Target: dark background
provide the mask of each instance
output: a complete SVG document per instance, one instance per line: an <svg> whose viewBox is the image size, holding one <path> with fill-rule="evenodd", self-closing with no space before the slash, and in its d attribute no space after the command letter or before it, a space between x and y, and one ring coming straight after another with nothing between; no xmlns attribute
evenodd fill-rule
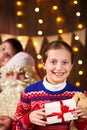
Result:
<svg viewBox="0 0 87 130"><path fill-rule="evenodd" d="M37 34L37 30L39 29L43 30L43 35L52 35L57 34L57 29L61 27L64 29L64 32L70 32L76 30L77 28L76 26L78 22L82 23L84 26L84 28L87 28L87 0L78 0L79 4L77 5L73 5L73 0L19 0L24 2L22 7L17 7L16 5L16 1L18 0L0 0L0 33L8 33L17 35L21 35L36 36ZM58 25L55 20L57 16L61 16L64 18L64 22L62 24ZM18 22L22 22L24 25L24 29L20 30L19 31L16 27L16 25ZM19 10L20 10L24 12L24 13L23 17L20 17L20 18L16 16L16 12ZM38 22L37 22L39 18L42 18L44 20L44 24L40 25L39 26ZM58 10L56 11L52 11L52 6L54 5L58 5ZM75 14L78 10L79 12L80 10L81 14L80 18L77 18ZM35 13L34 9L36 8L34 7L38 7L40 8L40 12L39 13Z"/></svg>
<svg viewBox="0 0 87 130"><path fill-rule="evenodd" d="M47 44L48 44L48 42L46 38L48 36L52 36L58 34L57 30L61 27L64 31L64 33L72 32L72 34L75 30L79 30L77 28L77 24L80 23L84 24L83 25L83 29L87 29L87 5L87 0L78 0L79 4L77 5L73 5L73 0L19 0L23 2L23 6L21 7L17 7L16 4L17 0L0 0L0 33L1 35L5 33L6 34L16 35L17 36L22 35L26 35L30 37L34 36L38 36L37 33L38 30L42 30L44 39L41 49ZM82 84L80 86L84 89L86 89L87 91L87 30L86 31L86 40L85 46L82 46L81 42L79 41L76 42L74 39L74 33L73 35L71 44L72 48L74 45L78 45L79 49L79 53L75 53L75 61L73 70L69 78L69 81L73 84L75 85L76 81L78 81ZM34 58L36 62L36 66L39 62L36 57L36 53L33 46L32 45L32 40L30 39L29 43L31 43L27 48L26 46L26 51L30 53ZM56 23L56 17L58 16L62 16L64 19L65 20L61 23L60 24ZM19 21L20 22L24 24L24 28L22 29L18 29L16 26L16 25ZM23 17L18 17L16 14L16 13L19 9L20 10L24 12L24 13ZM42 18L44 21L45 22L41 25L39 25L37 21L38 21L39 18ZM54 5L58 5L58 10L54 11L52 10L52 6ZM80 67L77 63L79 59L83 59L83 63ZM34 9L36 8L34 7L38 7L40 8L40 12L39 13L35 13ZM80 69L83 70L84 74L80 76L79 77L78 72ZM82 12L80 17L78 17L74 14L78 11ZM39 71L43 78L44 75L44 72L41 68Z"/></svg>

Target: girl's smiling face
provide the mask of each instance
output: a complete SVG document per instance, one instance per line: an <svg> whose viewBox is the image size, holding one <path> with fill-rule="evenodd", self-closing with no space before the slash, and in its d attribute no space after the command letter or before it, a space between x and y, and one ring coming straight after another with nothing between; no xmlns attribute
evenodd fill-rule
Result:
<svg viewBox="0 0 87 130"><path fill-rule="evenodd" d="M69 51L63 48L59 49L53 49L48 51L47 54L47 58L45 63L43 63L43 67L46 71L46 75L47 81L53 84L59 84L63 82L64 82L64 81L69 75L72 69L73 65L71 61L71 55Z"/></svg>

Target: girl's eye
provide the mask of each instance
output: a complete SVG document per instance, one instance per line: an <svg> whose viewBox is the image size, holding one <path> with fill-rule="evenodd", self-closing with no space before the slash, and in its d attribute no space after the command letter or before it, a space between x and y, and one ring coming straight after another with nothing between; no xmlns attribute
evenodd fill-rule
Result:
<svg viewBox="0 0 87 130"><path fill-rule="evenodd" d="M51 61L51 64L56 64L56 61Z"/></svg>
<svg viewBox="0 0 87 130"><path fill-rule="evenodd" d="M64 65L69 63L67 62L69 61L64 61L63 63Z"/></svg>

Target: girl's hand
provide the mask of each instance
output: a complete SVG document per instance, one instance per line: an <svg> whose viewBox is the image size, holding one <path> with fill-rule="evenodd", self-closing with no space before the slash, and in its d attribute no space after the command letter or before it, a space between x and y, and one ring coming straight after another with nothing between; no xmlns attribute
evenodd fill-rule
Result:
<svg viewBox="0 0 87 130"><path fill-rule="evenodd" d="M81 120L83 121L83 119L87 119L87 114L83 109L81 106L76 107L76 110L73 112L74 116L74 117L78 117L78 121L82 121Z"/></svg>
<svg viewBox="0 0 87 130"><path fill-rule="evenodd" d="M46 126L47 122L45 117L46 117L45 111L44 108L42 109L36 110L31 112L29 116L31 123L42 126Z"/></svg>

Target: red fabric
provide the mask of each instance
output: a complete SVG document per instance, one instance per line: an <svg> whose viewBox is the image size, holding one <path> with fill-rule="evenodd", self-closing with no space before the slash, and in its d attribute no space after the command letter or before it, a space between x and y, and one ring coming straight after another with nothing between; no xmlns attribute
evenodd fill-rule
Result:
<svg viewBox="0 0 87 130"><path fill-rule="evenodd" d="M79 122L75 121L75 126L80 130L87 130L87 120L86 118L83 122Z"/></svg>
<svg viewBox="0 0 87 130"><path fill-rule="evenodd" d="M39 126L34 126L36 127L32 130L68 130L68 126L66 125L59 125L55 126L47 126L43 127Z"/></svg>
<svg viewBox="0 0 87 130"><path fill-rule="evenodd" d="M49 91L45 91L44 87L42 83L42 81L40 81L35 84L28 86L23 92L21 96L20 101L17 107L14 118L14 124L12 130L49 130L49 127L50 129L51 130L68 130L69 125L67 122L66 125L64 123L56 124L56 128L55 125L55 124L50 125L50 127L49 126L43 127L44 126L36 128L35 126L34 129L29 119L28 120L29 116L27 113L31 113L30 112L35 110L39 108L40 108L40 109L44 107L44 104L52 101L58 101L64 99L68 99L72 98L72 97L76 92L78 89L80 92L79 88L75 88L75 87L67 83L66 87L66 91L59 91L62 93L56 93L52 92L48 93Z"/></svg>
<svg viewBox="0 0 87 130"><path fill-rule="evenodd" d="M21 119L20 122L22 123L23 122L22 126L23 125L23 128L28 129L28 127L30 128L29 130L32 130L33 124L30 122L30 119L29 119L29 112L24 115L24 117L22 118ZM16 122L13 123L13 127L12 130L16 130L17 129L17 130L23 130L21 129L20 125L19 126L16 126ZM20 123L19 124L20 124Z"/></svg>

